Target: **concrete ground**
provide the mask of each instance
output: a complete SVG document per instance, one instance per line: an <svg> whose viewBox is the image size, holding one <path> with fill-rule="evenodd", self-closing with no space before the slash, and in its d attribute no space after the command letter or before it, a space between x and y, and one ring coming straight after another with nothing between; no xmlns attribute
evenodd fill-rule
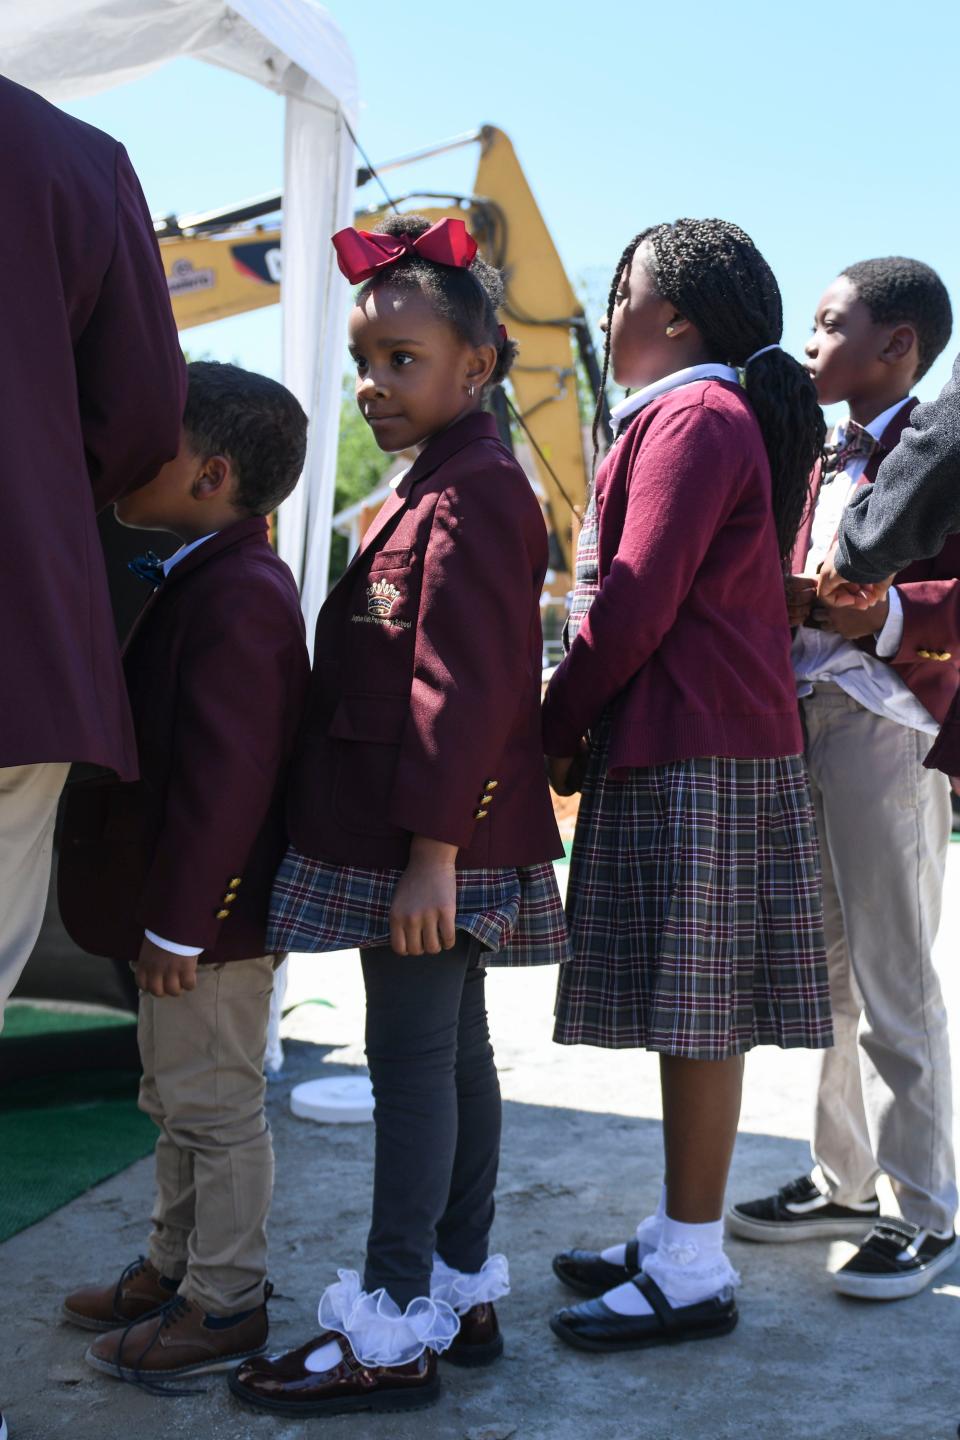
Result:
<svg viewBox="0 0 960 1440"><path fill-rule="evenodd" d="M656 1201L661 1167L656 1057L636 1053L556 1048L551 1042L552 972L493 972L488 987L505 1103L505 1131L495 1246L510 1256L514 1292L500 1307L508 1354L493 1370L470 1373L444 1367L444 1395L433 1409L408 1415L360 1416L309 1422L281 1421L237 1407L219 1376L198 1381L203 1394L162 1400L103 1378L84 1364L85 1336L57 1319L61 1295L81 1282L115 1276L143 1247L151 1197L151 1163L142 1161L0 1247L0 1400L14 1440L305 1440L322 1432L336 1440L667 1440L810 1436L820 1440L953 1440L960 1418L960 1264L919 1298L883 1305L845 1301L832 1293L827 1267L841 1263L848 1247L814 1242L777 1248L732 1241L728 1251L743 1277L740 1327L718 1343L599 1358L570 1350L554 1339L545 1321L567 1297L549 1268L555 1249L624 1238ZM270 1109L277 1150L277 1191L271 1227L272 1341L278 1349L304 1340L314 1329L316 1298L339 1264L360 1267L368 1213L372 1126L321 1127L291 1117L288 1090L299 1079L359 1068L362 1001L356 958L345 955L294 958L288 1002L325 998L334 1008L305 1004L288 1016L286 1078L270 1087ZM730 1186L735 1199L761 1195L804 1169L814 1058L765 1048L748 1059L743 1123ZM960 845L950 854L946 914L938 947L945 988L960 1030Z"/></svg>

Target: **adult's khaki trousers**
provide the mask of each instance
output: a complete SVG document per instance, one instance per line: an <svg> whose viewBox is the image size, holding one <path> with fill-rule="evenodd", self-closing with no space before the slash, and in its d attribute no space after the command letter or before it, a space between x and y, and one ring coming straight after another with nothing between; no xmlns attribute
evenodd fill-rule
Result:
<svg viewBox="0 0 960 1440"><path fill-rule="evenodd" d="M272 1195L274 1166L271 1136L265 1117L263 1063L273 979L274 956L198 967L197 987L176 997L140 996L138 1035L143 1068L138 1105L161 1129L155 1152L157 1192L148 1254L162 1275L181 1281L180 1292L208 1313L224 1317L254 1307L263 1301L267 1258L266 1223Z"/></svg>
<svg viewBox="0 0 960 1440"><path fill-rule="evenodd" d="M55 818L58 803L70 766L61 762L11 767L0 767L0 1027L2 1031L4 1007L33 949L41 926L49 886Z"/></svg>
<svg viewBox="0 0 960 1440"><path fill-rule="evenodd" d="M939 924L951 811L947 776L922 768L932 737L868 711L834 685L822 685L803 704L808 760L823 861L825 926L836 1046L822 1054L812 1150L833 1201L843 1205L872 1198L879 1172L888 1175L904 1218L922 1227L951 1232L958 1204L952 1133L952 1091L947 1016L931 952Z"/></svg>

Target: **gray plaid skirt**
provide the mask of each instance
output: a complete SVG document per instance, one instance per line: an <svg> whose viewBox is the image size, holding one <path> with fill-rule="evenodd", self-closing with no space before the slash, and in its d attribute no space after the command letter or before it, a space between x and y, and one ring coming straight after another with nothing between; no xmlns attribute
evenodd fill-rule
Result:
<svg viewBox="0 0 960 1440"><path fill-rule="evenodd" d="M386 947L390 940L390 909L401 869L377 869L331 864L302 854L290 846L274 881L267 936L268 952L327 952L351 948ZM484 945L484 965L529 965L565 963L570 953L563 908L553 865L547 862L519 868L474 868L457 871L457 925Z"/></svg>
<svg viewBox="0 0 960 1440"><path fill-rule="evenodd" d="M603 719L585 776L573 851L567 905L573 959L559 971L555 1041L615 1048L636 1047L689 1058L726 1059L759 1044L822 1049L832 1044L831 1012L823 933L819 849L803 757L772 759L698 758L631 771L625 780L612 780L607 773L609 719Z"/></svg>

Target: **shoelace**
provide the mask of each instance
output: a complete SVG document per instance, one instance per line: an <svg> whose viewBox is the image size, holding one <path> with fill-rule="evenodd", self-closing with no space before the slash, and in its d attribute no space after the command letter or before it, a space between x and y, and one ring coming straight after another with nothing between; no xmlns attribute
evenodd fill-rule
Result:
<svg viewBox="0 0 960 1440"><path fill-rule="evenodd" d="M119 1378L150 1394L172 1398L203 1394L207 1393L207 1386L179 1386L161 1381L143 1374L141 1365L163 1331L169 1329L187 1313L189 1303L184 1297L178 1294L153 1314L157 1324L146 1345L131 1366L123 1366L123 1352L125 1343L130 1332L142 1319L127 1325L118 1345L116 1363ZM132 1369L132 1376L123 1373L125 1369Z"/></svg>
<svg viewBox="0 0 960 1440"><path fill-rule="evenodd" d="M115 1316L119 1314L119 1305L122 1298L122 1292L125 1282L142 1272L146 1264L146 1256L140 1255L137 1259L126 1267L121 1274L115 1288L113 1300L113 1310Z"/></svg>

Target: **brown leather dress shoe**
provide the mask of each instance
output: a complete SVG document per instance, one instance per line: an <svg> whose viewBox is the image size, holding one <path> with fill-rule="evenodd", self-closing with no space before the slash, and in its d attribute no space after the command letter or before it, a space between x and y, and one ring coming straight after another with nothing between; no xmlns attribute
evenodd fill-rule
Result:
<svg viewBox="0 0 960 1440"><path fill-rule="evenodd" d="M150 1386L150 1382L232 1368L236 1362L261 1353L266 1349L268 1323L265 1303L232 1316L220 1317L206 1314L182 1295L178 1295L156 1314L135 1324L106 1333L87 1350L85 1358L92 1367L114 1377Z"/></svg>
<svg viewBox="0 0 960 1440"><path fill-rule="evenodd" d="M460 1329L451 1346L442 1354L442 1358L453 1364L464 1367L481 1367L491 1365L504 1353L504 1343L493 1303L476 1304L460 1317Z"/></svg>
<svg viewBox="0 0 960 1440"><path fill-rule="evenodd" d="M178 1291L179 1281L162 1276L150 1261L141 1256L124 1270L118 1280L105 1285L84 1287L68 1295L63 1303L62 1316L74 1325L88 1330L109 1331L137 1321L155 1312L172 1299Z"/></svg>
<svg viewBox="0 0 960 1440"><path fill-rule="evenodd" d="M394 1367L366 1366L355 1357L348 1341L338 1333L327 1331L291 1352L247 1361L230 1375L228 1385L235 1396L248 1405L290 1416L338 1415L355 1411L394 1411L423 1408L437 1400L440 1387L436 1355L429 1350L409 1364ZM328 1371L315 1373L307 1370L304 1363L311 1352L333 1340L339 1343L342 1360Z"/></svg>

